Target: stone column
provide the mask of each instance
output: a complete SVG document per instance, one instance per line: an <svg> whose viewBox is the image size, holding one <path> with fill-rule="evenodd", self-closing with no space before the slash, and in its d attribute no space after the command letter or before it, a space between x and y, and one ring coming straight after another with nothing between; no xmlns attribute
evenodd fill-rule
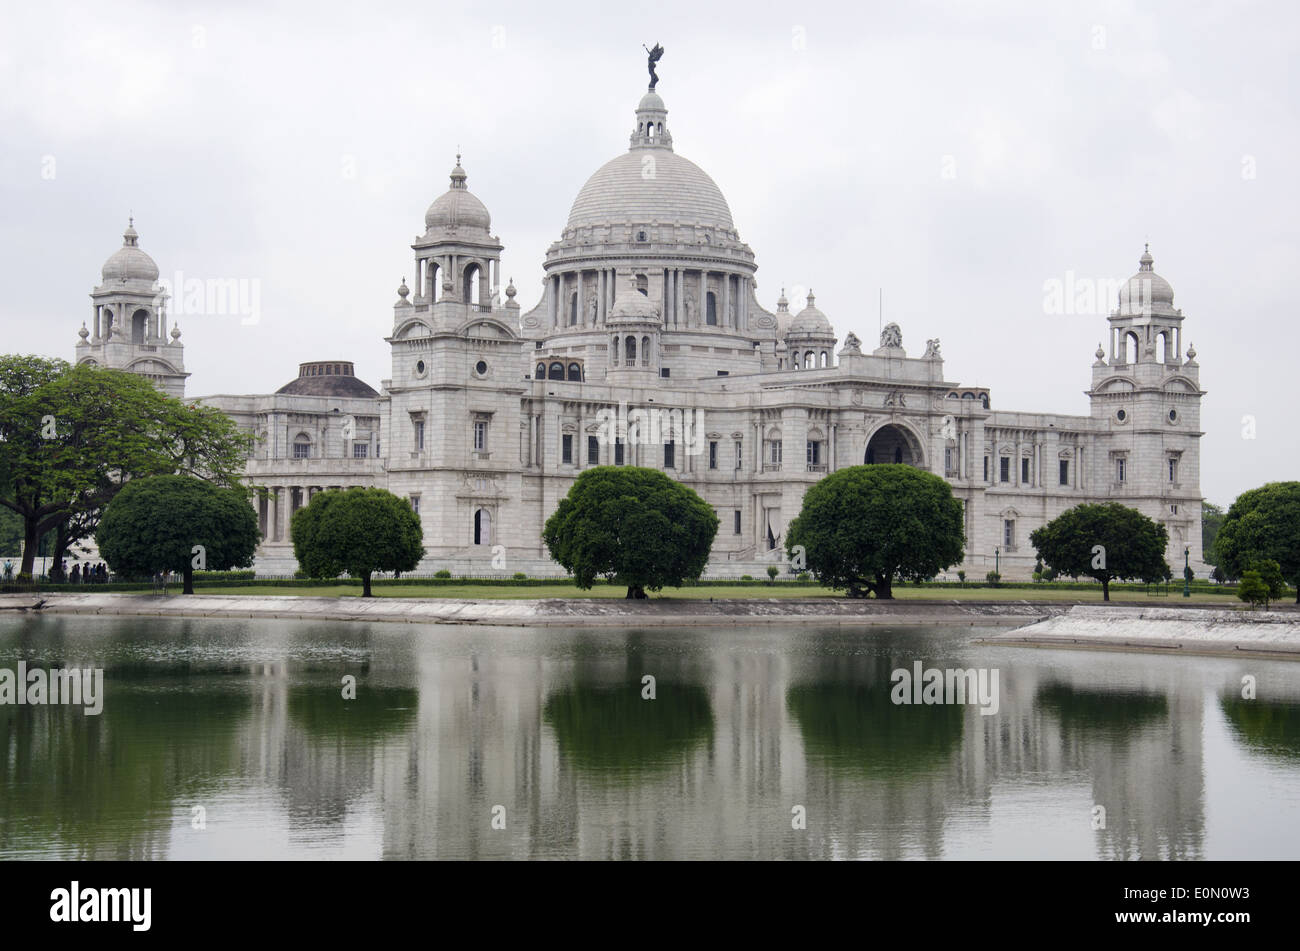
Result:
<svg viewBox="0 0 1300 951"><path fill-rule="evenodd" d="M576 275L578 301L577 306L578 311L577 318L577 327L586 327L586 286L585 273L580 269Z"/></svg>
<svg viewBox="0 0 1300 951"><path fill-rule="evenodd" d="M596 321L598 325L603 325L606 319L607 289L607 270L603 269L597 269L597 289L596 287L598 305L597 310Z"/></svg>
<svg viewBox="0 0 1300 951"><path fill-rule="evenodd" d="M722 314L719 320L719 327L733 328L731 312L731 278L730 274L724 272L722 275L722 299L721 304Z"/></svg>
<svg viewBox="0 0 1300 951"><path fill-rule="evenodd" d="M699 282L699 291L697 307L696 326L702 327L706 325L707 321L707 288L708 284L707 279L708 269L702 269L700 273Z"/></svg>
<svg viewBox="0 0 1300 951"><path fill-rule="evenodd" d="M837 434L838 424L832 422L829 426L829 457L827 461L828 473L837 471Z"/></svg>

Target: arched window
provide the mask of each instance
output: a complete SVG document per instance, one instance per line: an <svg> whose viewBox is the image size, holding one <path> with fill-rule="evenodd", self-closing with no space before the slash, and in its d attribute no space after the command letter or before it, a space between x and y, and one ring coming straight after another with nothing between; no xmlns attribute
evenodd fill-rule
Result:
<svg viewBox="0 0 1300 951"><path fill-rule="evenodd" d="M981 394L980 399L981 404L983 408L987 410L989 407L989 398L987 394Z"/></svg>
<svg viewBox="0 0 1300 951"><path fill-rule="evenodd" d="M309 436L304 433L300 433L295 437L293 445L293 458L298 459L307 459L311 457L311 441Z"/></svg>
<svg viewBox="0 0 1300 951"><path fill-rule="evenodd" d="M1138 335L1134 332L1129 332L1124 335L1125 355L1125 364L1137 363L1140 353L1140 341Z"/></svg>
<svg viewBox="0 0 1300 951"><path fill-rule="evenodd" d="M1155 356L1157 362L1162 364L1166 362L1165 358L1169 346L1167 332L1161 331L1156 336Z"/></svg>
<svg viewBox="0 0 1300 951"><path fill-rule="evenodd" d="M542 380L546 378L546 363L538 363L536 367L535 379Z"/></svg>
<svg viewBox="0 0 1300 951"><path fill-rule="evenodd" d="M635 367L636 363L636 337L629 335L625 341L625 357L626 365Z"/></svg>
<svg viewBox="0 0 1300 951"><path fill-rule="evenodd" d="M582 382L582 369L581 365L575 362L568 365L568 380Z"/></svg>
<svg viewBox="0 0 1300 951"><path fill-rule="evenodd" d="M791 367L793 370L797 370L801 369L799 352L796 352L791 355Z"/></svg>
<svg viewBox="0 0 1300 951"><path fill-rule="evenodd" d="M636 290L643 295L648 296L648 277L644 274L638 274L636 277Z"/></svg>
<svg viewBox="0 0 1300 951"><path fill-rule="evenodd" d="M716 294L711 291L706 294L706 324L710 326L716 326L718 323Z"/></svg>
<svg viewBox="0 0 1300 951"><path fill-rule="evenodd" d="M813 369L817 366L814 351L808 351L805 355L805 367L809 369Z"/></svg>
<svg viewBox="0 0 1300 951"><path fill-rule="evenodd" d="M143 309L139 309L132 315L131 336L132 342L136 344L144 344L148 334L148 327L149 315L147 311Z"/></svg>
<svg viewBox="0 0 1300 951"><path fill-rule="evenodd" d="M486 302L481 299L479 283L482 271L478 263L469 263L462 272L463 302L467 304L481 304Z"/></svg>
<svg viewBox="0 0 1300 951"><path fill-rule="evenodd" d="M649 365L650 337L642 337L641 346L641 363L644 367Z"/></svg>
<svg viewBox="0 0 1300 951"><path fill-rule="evenodd" d="M549 369L549 379L554 380L564 380L564 365L560 362L551 362Z"/></svg>
<svg viewBox="0 0 1300 951"><path fill-rule="evenodd" d="M619 366L619 338L616 336L611 339L611 366Z"/></svg>
<svg viewBox="0 0 1300 951"><path fill-rule="evenodd" d="M490 512L486 509L480 508L475 511L473 519L473 545L488 545L492 543L492 535L491 531L492 525Z"/></svg>
<svg viewBox="0 0 1300 951"><path fill-rule="evenodd" d="M829 366L829 360L827 351L822 351L820 355L820 367L825 368Z"/></svg>

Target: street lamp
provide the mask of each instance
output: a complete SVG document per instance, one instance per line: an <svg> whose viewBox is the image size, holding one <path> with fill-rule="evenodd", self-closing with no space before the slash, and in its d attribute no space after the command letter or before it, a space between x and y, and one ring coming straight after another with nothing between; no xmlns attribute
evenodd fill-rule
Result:
<svg viewBox="0 0 1300 951"><path fill-rule="evenodd" d="M1000 574L1000 546L995 546L995 573Z"/></svg>
<svg viewBox="0 0 1300 951"><path fill-rule="evenodd" d="M1189 584L1191 575L1189 561L1190 546L1185 546L1185 559L1184 578L1183 597L1190 598L1190 591Z"/></svg>

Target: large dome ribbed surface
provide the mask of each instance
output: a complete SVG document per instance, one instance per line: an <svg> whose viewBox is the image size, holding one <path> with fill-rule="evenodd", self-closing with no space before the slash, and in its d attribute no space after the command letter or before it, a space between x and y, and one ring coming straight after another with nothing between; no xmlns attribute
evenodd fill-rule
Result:
<svg viewBox="0 0 1300 951"><path fill-rule="evenodd" d="M661 147L632 150L609 161L588 179L572 205L567 225L569 229L626 220L638 223L683 221L731 231L734 226L729 206L717 185L701 168L673 152Z"/></svg>

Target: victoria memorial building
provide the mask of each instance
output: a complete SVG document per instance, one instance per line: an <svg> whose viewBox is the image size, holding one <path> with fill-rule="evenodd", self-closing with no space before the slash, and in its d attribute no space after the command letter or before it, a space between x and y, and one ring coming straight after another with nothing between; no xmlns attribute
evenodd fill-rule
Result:
<svg viewBox="0 0 1300 951"><path fill-rule="evenodd" d="M998 564L1005 577L1027 577L1036 561L1029 533L1075 504L1113 500L1138 509L1168 528L1167 560L1177 576L1188 548L1192 568L1201 576L1200 373L1169 283L1155 273L1149 251L1118 294L1107 337L1092 361L1086 416L997 409L992 391L948 379L937 338L918 346L889 323L874 348L849 332L842 341L814 300L759 302L755 255L738 233L724 194L705 172L675 151L664 101L653 89L638 101L628 149L597 169L576 196L559 237L546 252L542 299L524 309L511 282L500 297L502 245L457 156L448 190L427 207L422 236L412 245L414 281L398 287L390 334L391 376L374 388L354 375L352 362L326 359L300 363L296 377L273 393L203 396L256 438L246 470L264 538L255 565L264 574L294 570L288 519L319 490L376 485L409 500L423 522L426 557L419 570L485 575L559 574L541 540L542 527L581 471L595 465L657 467L690 487L715 509L720 522L707 573L711 576L761 575L766 565L784 561L784 535L809 486L835 469L867 463L904 463L942 475L963 504L967 546L963 568L976 580ZM144 373L168 393L184 397L186 376L179 327L168 328L156 267L130 226L92 293L92 323L82 327L75 360Z"/></svg>

